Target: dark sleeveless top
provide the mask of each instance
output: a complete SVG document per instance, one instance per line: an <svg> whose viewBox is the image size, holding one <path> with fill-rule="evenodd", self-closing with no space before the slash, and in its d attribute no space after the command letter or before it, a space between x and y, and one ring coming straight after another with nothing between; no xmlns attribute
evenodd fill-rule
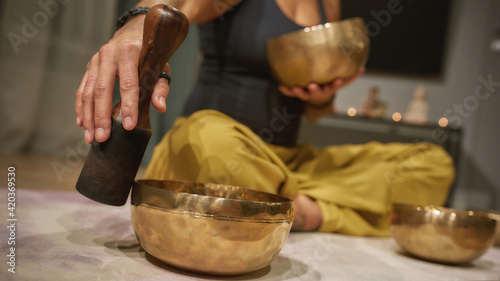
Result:
<svg viewBox="0 0 500 281"><path fill-rule="evenodd" d="M186 103L182 115L187 116L199 110L206 109L212 109L220 111L252 129L264 142L285 146L296 146L302 110L302 101L296 98L290 98L281 94L278 89L278 84L272 77L266 55L266 42L270 39L286 33L304 28L293 22L283 14L275 0L244 0L230 11L222 15L217 19L199 27L200 45L203 58L200 68L197 82ZM318 0L322 24L326 21L322 0Z"/></svg>

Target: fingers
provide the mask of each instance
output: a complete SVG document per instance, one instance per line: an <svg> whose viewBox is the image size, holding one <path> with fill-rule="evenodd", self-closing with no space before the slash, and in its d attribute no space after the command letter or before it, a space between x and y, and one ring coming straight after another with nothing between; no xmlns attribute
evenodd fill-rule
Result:
<svg viewBox="0 0 500 281"><path fill-rule="evenodd" d="M94 90L96 82L98 71L99 58L99 54L95 54L90 63L89 69L87 71L87 75L84 88L82 94L81 102L82 102L81 108L82 116L82 120L85 134L85 142L89 144L93 142L94 136Z"/></svg>
<svg viewBox="0 0 500 281"><path fill-rule="evenodd" d="M123 127L127 130L131 130L136 127L138 113L139 91L138 64L140 53L140 47L133 45L124 45L118 54L118 69L120 76L119 78L121 99L121 110Z"/></svg>
<svg viewBox="0 0 500 281"><path fill-rule="evenodd" d="M307 86L308 92L309 90L310 95L317 96L321 96L323 93L322 89L320 87L317 83L311 83Z"/></svg>
<svg viewBox="0 0 500 281"><path fill-rule="evenodd" d="M314 104L323 104L331 101L336 93L336 92L333 87L333 83L331 84L321 86L316 83L309 83L308 88L310 96L310 102Z"/></svg>
<svg viewBox="0 0 500 281"><path fill-rule="evenodd" d="M87 79L88 74L88 70L87 70L84 75L80 84L76 92L75 107L76 121L76 125L80 127L84 126L83 125L83 103L82 98Z"/></svg>
<svg viewBox="0 0 500 281"><path fill-rule="evenodd" d="M99 68L94 91L94 115L95 139L99 142L104 142L109 138L111 127L111 118L112 102L115 80L116 82L116 69L114 61L114 50L108 45L104 45L99 52Z"/></svg>
<svg viewBox="0 0 500 281"><path fill-rule="evenodd" d="M281 85L280 84L279 89L285 96L298 98L304 101L308 101L310 98L309 93L303 88L297 87L289 88L285 86Z"/></svg>
<svg viewBox="0 0 500 281"><path fill-rule="evenodd" d="M297 98L298 98L304 101L308 101L310 99L310 95L309 94L304 88L298 87L293 87L292 90Z"/></svg>
<svg viewBox="0 0 500 281"><path fill-rule="evenodd" d="M285 86L281 85L280 84L278 88L281 93L286 96L291 97L295 97L295 96L292 90L290 90L292 89Z"/></svg>
<svg viewBox="0 0 500 281"><path fill-rule="evenodd" d="M308 84L307 88L303 88L297 87L289 88L280 84L279 88L280 92L284 94L285 96L298 98L304 101L307 101L315 103L322 103L331 100L334 95L342 88L347 86L354 81L365 72L365 68L361 67L356 73L350 77L344 79L338 78L329 84L319 86L317 83L312 83Z"/></svg>
<svg viewBox="0 0 500 281"><path fill-rule="evenodd" d="M163 78L160 78L156 84L153 91L151 99L151 101L156 110L160 112L165 112L166 110L166 99L168 95L169 91L169 84L167 80ZM168 63L167 63L162 71L170 75L170 67Z"/></svg>
<svg viewBox="0 0 500 281"><path fill-rule="evenodd" d="M282 85L279 85L278 88L279 91L284 95L288 97L294 97L294 95L292 91L293 90L289 88Z"/></svg>
<svg viewBox="0 0 500 281"><path fill-rule="evenodd" d="M88 66L87 71L77 92L76 97L75 110L77 117L77 125L84 127L85 137L85 141L90 144L95 139L100 142L104 142L109 138L111 127L111 117L113 93L117 74L120 73L121 109L124 127L125 129L130 130L134 128L137 121L138 101L139 85L137 72L140 48L135 45L129 44L124 44L117 48L109 44L105 44L93 57Z"/></svg>
<svg viewBox="0 0 500 281"><path fill-rule="evenodd" d="M95 139L100 142L106 141L109 137L111 128L112 102L116 77L120 78L121 108L121 114L123 119L124 129L132 130L137 122L139 90L138 66L143 34L144 17L138 16L130 20L120 31L115 33L112 39L101 48L92 58L87 66L87 70L76 92L75 110L76 116L76 122L78 126L83 126L85 134L85 141L90 144Z"/></svg>
<svg viewBox="0 0 500 281"><path fill-rule="evenodd" d="M160 112L165 112L166 110L166 99L168 95L169 91L169 87L168 82L166 79L160 78L162 79L159 79L154 88L152 95L151 101L156 110Z"/></svg>

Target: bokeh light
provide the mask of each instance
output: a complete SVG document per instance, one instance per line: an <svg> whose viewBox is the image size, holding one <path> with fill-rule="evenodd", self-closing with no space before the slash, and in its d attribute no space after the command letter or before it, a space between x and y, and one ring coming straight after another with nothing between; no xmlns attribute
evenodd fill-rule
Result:
<svg viewBox="0 0 500 281"><path fill-rule="evenodd" d="M399 112L395 112L394 114L393 112L392 118L395 122L399 122L400 121L402 117L400 113Z"/></svg>
<svg viewBox="0 0 500 281"><path fill-rule="evenodd" d="M355 116L357 112L355 108L354 107L350 107L347 111L347 113L350 117L354 117Z"/></svg>
<svg viewBox="0 0 500 281"><path fill-rule="evenodd" d="M438 122L439 126L444 127L446 127L448 124L448 119L444 117L443 117L441 118L440 118Z"/></svg>

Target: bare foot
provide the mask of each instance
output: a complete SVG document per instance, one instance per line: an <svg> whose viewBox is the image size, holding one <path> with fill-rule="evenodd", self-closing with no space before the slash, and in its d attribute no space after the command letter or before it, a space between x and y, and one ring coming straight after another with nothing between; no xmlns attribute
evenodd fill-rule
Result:
<svg viewBox="0 0 500 281"><path fill-rule="evenodd" d="M294 221L292 227L292 231L313 231L319 228L322 222L322 215L321 210L317 202L307 196L303 194L298 194L293 198L294 202Z"/></svg>

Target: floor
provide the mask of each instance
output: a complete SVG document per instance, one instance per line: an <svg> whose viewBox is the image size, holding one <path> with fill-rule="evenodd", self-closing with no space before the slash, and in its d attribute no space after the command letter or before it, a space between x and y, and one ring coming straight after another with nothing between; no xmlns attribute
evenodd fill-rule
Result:
<svg viewBox="0 0 500 281"><path fill-rule="evenodd" d="M19 198L14 220L8 223L19 228L0 228L0 237L15 237L16 243L15 250L5 241L0 241L0 261L6 269L16 268L15 280L54 280L54 275L59 280L177 280L181 281L232 280L312 280L347 280L351 281L376 280L455 280L459 281L474 280L497 280L500 269L500 248L491 248L484 255L470 263L462 266L443 265L413 258L401 252L394 240L390 238L358 237L326 233L291 233L279 254L270 265L259 270L242 276L216 277L180 270L164 263L144 250L137 240L131 219L131 209L130 202L120 207L109 206L91 201L72 191L82 165L67 170L60 182L54 169L63 160L23 155L15 157L1 157L2 177L10 162L16 166L16 180L22 187L17 190L15 198ZM231 261L247 257L244 249L236 247L234 242L214 243L220 250L211 258L223 256L226 243L231 247ZM191 233L187 241L199 241L198 231L186 227L184 234ZM216 241L224 241L226 236L211 228L212 224L208 223L204 231L212 229ZM0 198L7 198L6 179L0 179ZM0 280L14 280L10 272L0 268ZM6 263L8 253L16 256L16 264ZM253 247L260 245L260 240L254 240ZM5 220L6 215L0 209L0 217ZM168 224L161 223L165 229L169 233ZM48 189L69 190L56 191Z"/></svg>
<svg viewBox="0 0 500 281"><path fill-rule="evenodd" d="M84 163L84 157L53 157L45 155L27 154L18 154L14 155L0 155L0 180L4 181L4 175L6 175L8 168L12 166L16 167L16 184L17 188L23 188L39 190L75 191L75 186ZM143 176L145 168L141 166L138 172L137 177L139 178Z"/></svg>
<svg viewBox="0 0 500 281"><path fill-rule="evenodd" d="M62 280L122 280L130 278L136 280L214 280L210 277L180 270L164 264L145 252L138 243L130 222L130 206L112 207L87 200L75 192L75 186L85 159L52 157L40 155L0 155L0 187L6 187L8 168L13 166L16 170L15 179L21 205L17 214L24 227L19 229L15 238L27 245L36 245L36 247L19 247L15 255L23 258L23 262L18 264L16 276L24 280L52 280L55 273ZM248 276L222 278L218 280L275 280L330 280L340 278L344 280L364 280L376 278L383 280L498 280L500 253L499 248L492 248L483 256L467 266L452 267L426 262L401 254L393 240L389 238L350 237L345 235L312 233L292 233L280 254L271 265ZM12 280L8 272L0 269L0 280ZM0 253L8 253L7 243L0 243ZM0 197L7 198L7 189L0 189ZM136 177L141 178L145 172L143 166ZM39 270L41 263L51 271ZM8 235L5 228L0 231L0 236Z"/></svg>

